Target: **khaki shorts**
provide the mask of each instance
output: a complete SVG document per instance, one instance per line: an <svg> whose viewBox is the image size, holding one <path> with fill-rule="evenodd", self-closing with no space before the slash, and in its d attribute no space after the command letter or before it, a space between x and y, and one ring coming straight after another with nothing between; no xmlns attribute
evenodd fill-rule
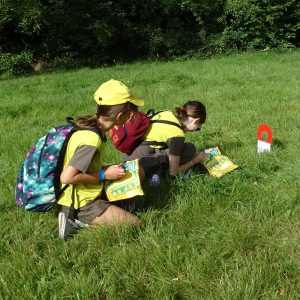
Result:
<svg viewBox="0 0 300 300"><path fill-rule="evenodd" d="M122 161L132 160L138 158L140 166L143 168L147 177L151 177L154 173L155 174L163 175L169 167L169 149L162 150L156 148L152 148L147 145L139 145L133 152L130 156L123 154L122 157ZM184 143L183 147L180 161L180 165L184 164L193 159L196 153L196 148L194 144L190 143Z"/></svg>
<svg viewBox="0 0 300 300"><path fill-rule="evenodd" d="M91 224L94 219L102 215L107 209L110 205L107 201L98 199L92 201L78 210L75 210L75 217L80 221L87 224ZM61 211L65 213L69 213L70 211L70 207L65 206L61 206Z"/></svg>

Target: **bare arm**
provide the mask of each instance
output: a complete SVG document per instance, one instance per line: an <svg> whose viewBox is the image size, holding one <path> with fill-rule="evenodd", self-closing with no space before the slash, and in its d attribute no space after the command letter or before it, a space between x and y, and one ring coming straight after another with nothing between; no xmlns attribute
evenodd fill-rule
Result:
<svg viewBox="0 0 300 300"><path fill-rule="evenodd" d="M99 172L85 173L82 172L70 165L68 165L63 171L61 174L60 179L63 184L68 184L89 183L94 184L98 183L100 179L99 176ZM105 167L105 173L104 171L105 179L110 179L115 180L121 178L125 173L124 169L119 165L113 165Z"/></svg>
<svg viewBox="0 0 300 300"><path fill-rule="evenodd" d="M206 159L206 154L203 152L197 152L193 158L193 159L184 164L180 165L180 156L171 155L170 153L169 158L169 170L170 174L174 175L178 175L181 172L183 172L192 167L196 164L201 163Z"/></svg>
<svg viewBox="0 0 300 300"><path fill-rule="evenodd" d="M180 157L184 144L184 137L172 137L167 140L167 144L169 148L169 173L173 175L177 175L180 171L185 171L180 169L180 163L181 155Z"/></svg>
<svg viewBox="0 0 300 300"><path fill-rule="evenodd" d="M169 173L173 175L177 175L181 172L183 172L192 167L195 163L193 160L187 162L187 163L180 165L180 156L169 155Z"/></svg>
<svg viewBox="0 0 300 300"><path fill-rule="evenodd" d="M69 165L69 166L66 167L61 174L60 179L63 184L69 184L88 183L95 183L95 184L99 182L99 174L97 173L89 173L91 174L83 173L81 172L74 167Z"/></svg>

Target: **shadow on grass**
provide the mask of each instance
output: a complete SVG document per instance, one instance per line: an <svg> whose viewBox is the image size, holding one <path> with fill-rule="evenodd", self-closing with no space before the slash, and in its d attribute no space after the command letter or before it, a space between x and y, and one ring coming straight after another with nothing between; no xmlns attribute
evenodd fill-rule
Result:
<svg viewBox="0 0 300 300"><path fill-rule="evenodd" d="M234 150L242 147L243 146L243 142L239 140L231 140L233 141L228 141L221 143L220 148L219 146L221 153L228 151L227 152L230 150Z"/></svg>
<svg viewBox="0 0 300 300"><path fill-rule="evenodd" d="M151 209L167 209L175 200L175 196L179 194L182 189L181 184L189 185L189 178L185 178L184 173L175 177L169 176L162 177L159 185L155 186L151 185L148 178L143 184L144 196L137 200L136 204L139 211L145 211ZM202 165L197 165L192 168L192 176L202 174L208 174L206 168Z"/></svg>
<svg viewBox="0 0 300 300"><path fill-rule="evenodd" d="M282 141L277 138L273 139L272 145L280 149L285 149L285 145Z"/></svg>

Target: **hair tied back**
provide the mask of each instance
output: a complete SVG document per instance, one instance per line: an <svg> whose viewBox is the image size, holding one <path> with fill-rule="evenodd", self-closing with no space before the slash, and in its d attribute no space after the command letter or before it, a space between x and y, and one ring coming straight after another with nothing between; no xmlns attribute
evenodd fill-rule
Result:
<svg viewBox="0 0 300 300"><path fill-rule="evenodd" d="M182 109L181 107L181 112L185 114L187 114L187 109L183 107Z"/></svg>

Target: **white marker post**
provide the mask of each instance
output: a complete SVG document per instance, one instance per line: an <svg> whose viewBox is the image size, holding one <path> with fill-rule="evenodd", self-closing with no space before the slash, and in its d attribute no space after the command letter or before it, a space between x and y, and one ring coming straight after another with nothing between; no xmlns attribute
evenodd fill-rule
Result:
<svg viewBox="0 0 300 300"><path fill-rule="evenodd" d="M257 138L258 138L257 149L257 153L268 152L270 152L271 148L272 138L272 131L271 129L268 125L264 124L263 124L258 127ZM267 141L264 141L262 137L264 131L268 136Z"/></svg>

